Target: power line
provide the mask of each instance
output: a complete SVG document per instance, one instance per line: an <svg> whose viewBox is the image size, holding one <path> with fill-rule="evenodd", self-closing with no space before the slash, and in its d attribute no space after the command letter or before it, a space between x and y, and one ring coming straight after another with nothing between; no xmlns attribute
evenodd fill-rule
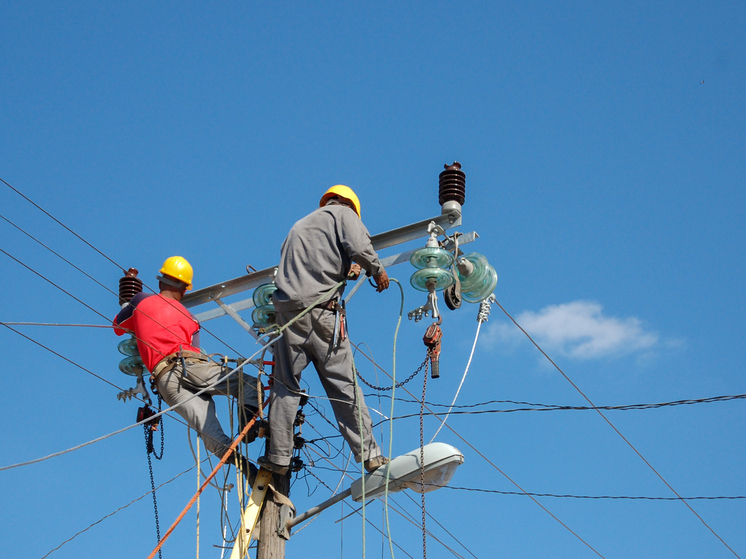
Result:
<svg viewBox="0 0 746 559"><path fill-rule="evenodd" d="M0 252L1 252L39 277L52 285L78 302L96 314L108 321L108 317L98 311L54 282L15 257L0 247Z"/></svg>
<svg viewBox="0 0 746 559"><path fill-rule="evenodd" d="M108 514L96 521L63 542L43 556L41 559L44 559L62 547L90 529L123 510L153 493L153 491L151 490L127 504ZM175 476L169 480L159 485L156 490L161 488L171 483L183 475L194 469L197 466L191 466L191 467Z"/></svg>
<svg viewBox="0 0 746 559"><path fill-rule="evenodd" d="M63 223L41 207L2 178L0 178L0 181L10 188L19 195L42 212L91 248L116 266L124 273L124 268L117 263L82 237Z"/></svg>
<svg viewBox="0 0 746 559"><path fill-rule="evenodd" d="M511 478L468 441L450 425L446 424L447 428L489 464L522 492L522 494L526 494L529 498L563 527L597 555L602 558L605 556L602 555L579 535L563 522L543 505L534 497L530 495L516 482ZM389 373L363 352L360 352L385 374L391 378ZM413 398L417 398L405 387L402 389ZM425 406L428 411L432 413L429 407ZM356 344L350 342L353 346Z"/></svg>
<svg viewBox="0 0 746 559"><path fill-rule="evenodd" d="M713 496L675 497L630 496L592 495L560 494L549 493L521 492L494 490L479 488L472 488L452 486L437 486L457 491L476 492L506 495L544 497L574 499L601 500L635 500L658 501L678 501L682 498L686 500L737 500L746 499L746 495L742 496Z"/></svg>
<svg viewBox="0 0 746 559"><path fill-rule="evenodd" d="M45 214L115 265L124 273L124 268L79 235L14 187L1 178L1 181ZM69 261L11 221L0 215L4 220L32 239L67 263L116 296L119 295L100 282ZM209 334L239 356L243 357L241 353L201 324L199 328ZM51 281L32 269L11 256L15 260L23 265L47 281ZM145 283L145 287L153 293L156 292ZM77 300L89 308L93 309L78 299ZM193 318L188 313L184 315Z"/></svg>
<svg viewBox="0 0 746 559"><path fill-rule="evenodd" d="M473 412L462 412L466 413L502 413L524 411L581 411L598 410L621 411L653 409L707 403L715 403L735 400L746 399L746 394L738 394L734 395L725 395L693 399L679 400L655 403L646 403L600 406L574 406L525 402L512 400L492 400L473 404L453 406L457 409L466 409L484 406L492 404L509 404L529 406L530 407L496 410L480 410ZM426 402L426 405L434 407L449 407L448 404ZM420 403L420 401L400 398L394 399L406 403ZM391 398L386 394L365 394L366 398L377 396ZM443 415L439 412L434 412L433 415Z"/></svg>
<svg viewBox="0 0 746 559"><path fill-rule="evenodd" d="M597 412L603 419L643 461L656 475L681 501L711 532L734 556L741 558L705 521L679 494L637 449L595 405L569 377L548 355L518 323L495 298L495 302L509 319L520 329L528 339L576 390Z"/></svg>
<svg viewBox="0 0 746 559"><path fill-rule="evenodd" d="M0 215L1 218L21 232L58 257L66 263L71 266L84 275L111 293L117 296L117 294L105 285L68 260L45 244L5 217Z"/></svg>

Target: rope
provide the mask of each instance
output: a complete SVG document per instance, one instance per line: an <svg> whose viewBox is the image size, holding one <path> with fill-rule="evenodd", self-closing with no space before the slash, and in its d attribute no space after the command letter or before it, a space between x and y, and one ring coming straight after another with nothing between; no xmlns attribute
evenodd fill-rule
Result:
<svg viewBox="0 0 746 559"><path fill-rule="evenodd" d="M396 377L396 354L398 335L404 308L404 292L401 284L396 278L390 278L390 281L396 282L400 290L401 299L400 308L393 344L392 368L391 405L390 417L394 416L395 390L397 388ZM394 554L391 534L388 504L389 506L389 491L388 486L389 482L390 470L387 466L386 475L384 497L384 510L387 534L388 538L391 557L394 559ZM390 463L393 453L393 421L389 421L389 447L388 458ZM410 379L414 376L413 374Z"/></svg>
<svg viewBox="0 0 746 559"><path fill-rule="evenodd" d="M600 557L604 557L596 550L543 505L535 498L527 493L522 487L492 462L454 429L449 425L445 425L449 430L466 444L495 469L532 500L564 528ZM370 360L382 371L390 377L391 377L382 367L374 362L368 356L363 353L364 356ZM413 398L417 398L405 388L403 389ZM432 413L432 411L426 405L425 407Z"/></svg>
<svg viewBox="0 0 746 559"><path fill-rule="evenodd" d="M479 335L482 322L478 322L476 333L469 358L463 375L453 400L447 412L440 425L429 442L432 443L446 422L455 404L470 367ZM424 401L424 394L423 399Z"/></svg>
<svg viewBox="0 0 746 559"><path fill-rule="evenodd" d="M152 559L158 553L165 542L173 531L193 505L212 479L232 455L250 428L254 425L256 418L250 420L239 435L232 443L229 448L211 473L202 484L197 492L187 504L184 509L164 535L156 547L146 559Z"/></svg>
<svg viewBox="0 0 746 559"><path fill-rule="evenodd" d="M359 389L356 375L353 375L353 381L357 406L358 426L360 439L361 451L360 455L361 457L361 482L362 522L362 559L365 559L366 549L366 535L365 531L366 517L366 512L365 467L364 469L365 457L363 427L362 412L360 402L362 397L362 393ZM354 357L352 357L352 365L354 371Z"/></svg>

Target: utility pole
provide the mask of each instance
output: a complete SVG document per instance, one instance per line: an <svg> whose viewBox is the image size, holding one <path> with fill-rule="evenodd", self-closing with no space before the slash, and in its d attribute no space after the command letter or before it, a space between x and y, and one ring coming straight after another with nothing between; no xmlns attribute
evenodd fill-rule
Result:
<svg viewBox="0 0 746 559"><path fill-rule="evenodd" d="M396 229L372 236L371 241L376 252L427 236L443 252L450 251L459 256L459 248L476 240L478 236L476 232L457 233L450 237L444 231L462 225L461 211L465 198L465 176L458 161L446 166L439 176L439 194L440 214ZM183 297L181 303L189 309L206 305L218 305L195 315L202 322L228 315L250 333L256 336L253 328L238 313L254 307L257 303L251 298L230 302L225 299L273 282L277 267L270 267L191 292ZM266 496L259 520L259 542L256 559L285 559L285 538L279 532L282 514L282 496L289 496L290 478L292 474L282 475L273 474L273 490ZM409 313L417 321L432 311L434 319L437 312L437 301L434 282L424 282L419 291L428 291L428 303ZM384 268L407 262L419 249L413 249L379 259ZM366 281L360 280L347 296L348 300ZM294 524L288 524L286 517L282 523L289 538L289 528ZM442 234L445 238L444 242L438 244L436 237ZM337 496L336 502L350 495L344 493ZM448 305L452 310L460 306L460 299L456 306ZM441 269L437 268L442 274L450 275ZM460 297L457 291L456 300ZM431 336L434 345L435 337Z"/></svg>
<svg viewBox="0 0 746 559"><path fill-rule="evenodd" d="M267 495L260 519L259 542L256 559L284 559L285 555L285 539L279 535L278 530L280 515L280 509L281 505L274 500L274 491ZM284 475L274 474L272 484L275 490L286 497L289 493L291 471Z"/></svg>

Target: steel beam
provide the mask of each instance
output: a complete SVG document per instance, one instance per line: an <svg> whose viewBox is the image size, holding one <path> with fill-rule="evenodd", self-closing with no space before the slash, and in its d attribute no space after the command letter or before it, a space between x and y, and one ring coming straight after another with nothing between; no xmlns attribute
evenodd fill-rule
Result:
<svg viewBox="0 0 746 559"><path fill-rule="evenodd" d="M194 291L185 295L181 302L185 307L190 308L214 301L218 298L225 298L241 292L253 289L272 280L278 268L275 266ZM377 251L420 238L427 236L429 223L434 222L445 230L461 225L461 216L457 213L443 214L389 231L381 233L371 237L373 248ZM401 263L411 256L411 251L381 259L382 265L388 267ZM204 313L197 317L201 321L227 314L222 309L209 311L209 318L203 318L208 313ZM477 237L477 233L469 233L459 238L459 245L471 242ZM248 300L230 305L236 311L250 308L254 303L247 304ZM241 308L236 307L240 304Z"/></svg>

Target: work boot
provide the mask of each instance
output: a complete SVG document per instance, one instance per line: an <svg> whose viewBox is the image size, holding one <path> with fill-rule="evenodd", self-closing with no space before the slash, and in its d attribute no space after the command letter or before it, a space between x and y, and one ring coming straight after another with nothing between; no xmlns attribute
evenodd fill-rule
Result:
<svg viewBox="0 0 746 559"><path fill-rule="evenodd" d="M245 435L244 434L243 441L244 443L249 444L255 441L259 434L260 426L260 421L258 417L255 422ZM255 408L244 406L242 420L241 422L242 428L255 417L258 410Z"/></svg>
<svg viewBox="0 0 746 559"><path fill-rule="evenodd" d="M236 456L238 467L246 479L249 485L253 487L258 471L257 467L253 464L247 459L243 455L237 454ZM235 463L232 460L231 463Z"/></svg>
<svg viewBox="0 0 746 559"><path fill-rule="evenodd" d="M380 467L388 463L389 463L389 459L383 455L379 455L379 456L369 459L364 462L364 467L368 473L372 473Z"/></svg>
<svg viewBox="0 0 746 559"><path fill-rule="evenodd" d="M287 474L289 467L286 465L284 466L276 464L268 459L265 455L261 457L259 457L257 461L260 467L269 470L274 473L281 475Z"/></svg>

